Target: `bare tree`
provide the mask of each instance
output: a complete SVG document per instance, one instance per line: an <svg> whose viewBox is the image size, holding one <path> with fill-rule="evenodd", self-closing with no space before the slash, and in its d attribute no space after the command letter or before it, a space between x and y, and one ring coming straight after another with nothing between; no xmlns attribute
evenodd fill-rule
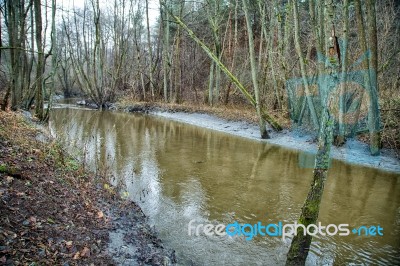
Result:
<svg viewBox="0 0 400 266"><path fill-rule="evenodd" d="M245 15L248 35L249 51L250 57L251 69L255 99L256 110L259 118L259 126L261 138L265 139L269 137L268 133L266 129L266 125L264 120L262 116L262 110L260 98L260 93L258 81L258 71L254 51L253 32L251 23L248 10L248 5L247 0L243 0L243 8Z"/></svg>
<svg viewBox="0 0 400 266"><path fill-rule="evenodd" d="M220 34L220 30L222 18L221 9L221 0L206 0L206 9L207 17L212 33L213 44L214 52L221 61L222 51L222 47L220 38L221 38ZM212 61L210 65L209 84L209 92L208 97L210 106L219 101L220 88L221 78L221 71L217 64Z"/></svg>
<svg viewBox="0 0 400 266"><path fill-rule="evenodd" d="M227 76L237 87L251 104L256 108L256 101L250 93L246 89L236 76L231 73L227 68L219 59L210 49L207 45L206 45L196 36L192 30L188 28L186 24L178 17L173 14L173 13L169 11L171 16L173 17L176 23L177 23L185 30L192 40L196 42L206 53L221 69ZM282 128L280 124L270 115L264 110L261 110L261 114L264 120L265 120L276 130L280 131ZM164 2L161 3L165 6Z"/></svg>
<svg viewBox="0 0 400 266"><path fill-rule="evenodd" d="M148 71L150 87L151 95L151 96L154 101L154 89L153 70L153 63L152 58L153 54L152 49L151 35L150 32L149 13L149 9L148 0L146 0L146 15L147 35L148 52L149 56L149 71Z"/></svg>
<svg viewBox="0 0 400 266"><path fill-rule="evenodd" d="M306 68L304 61L305 61L300 44L300 39L298 11L298 7L297 2L293 2L293 11L295 34L295 46L299 59L300 69L304 87L306 100L311 116L313 124L315 129L319 129L319 123L318 118L314 104L311 94L308 82ZM298 119L301 120L301 117Z"/></svg>
<svg viewBox="0 0 400 266"><path fill-rule="evenodd" d="M160 10L161 22L163 26L163 50L162 54L163 64L163 87L164 101L168 103L168 76L170 61L170 27L169 14L168 12L164 10L163 6L161 4L161 0L160 1ZM166 6L168 7L170 2L166 2Z"/></svg>
<svg viewBox="0 0 400 266"><path fill-rule="evenodd" d="M35 108L36 115L40 120L44 120L44 97L43 88L44 78L43 78L45 63L43 44L42 33L43 35L42 28L42 23L41 0L34 0L35 18L35 27L36 31L35 33L37 50L38 54L37 62L36 77L36 89L35 104L36 110Z"/></svg>
<svg viewBox="0 0 400 266"><path fill-rule="evenodd" d="M286 265L304 265L311 245L312 236L306 232L306 228L311 224L315 224L318 218L320 205L323 193L329 167L330 154L333 138L333 131L334 123L333 116L330 111L332 107L333 99L332 91L339 83L339 51L335 42L337 38L335 31L335 12L333 0L325 0L325 20L323 25L325 33L325 55L326 53L325 67L327 74L322 78L321 89L323 93L321 96L322 106L322 110L318 141L318 149L315 162L313 177L308 195L303 205L299 221L300 226L292 241L287 257ZM295 7L298 4L296 0L291 1Z"/></svg>

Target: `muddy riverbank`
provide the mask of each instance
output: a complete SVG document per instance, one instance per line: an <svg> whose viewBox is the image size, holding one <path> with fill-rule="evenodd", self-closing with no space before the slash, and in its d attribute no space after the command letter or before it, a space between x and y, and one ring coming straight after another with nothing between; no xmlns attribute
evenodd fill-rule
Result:
<svg viewBox="0 0 400 266"><path fill-rule="evenodd" d="M138 205L123 198L101 177L86 171L78 161L68 155L62 145L49 137L42 127L38 127L29 119L19 113L0 111L0 265L128 265L170 265L175 263L174 251L164 247L162 242L158 239L155 230L148 225L146 217Z"/></svg>
<svg viewBox="0 0 400 266"><path fill-rule="evenodd" d="M294 129L285 129L280 132L273 131L272 128L268 128L271 138L267 140L260 139L259 134L259 128L255 122L255 118L250 115L246 115L240 118L235 114L213 114L206 110L200 110L193 108L183 106L179 107L153 104L140 104L131 105L113 105L111 109L127 112L140 112L162 117L176 121L206 128L258 141L269 143L304 152L308 154L315 154L317 150L317 133L307 133ZM332 147L331 158L349 163L374 168L386 171L400 173L400 161L396 156L394 150L383 148L380 156L370 156L368 144L356 139L350 139L341 147ZM304 166L311 169L313 164L309 164Z"/></svg>

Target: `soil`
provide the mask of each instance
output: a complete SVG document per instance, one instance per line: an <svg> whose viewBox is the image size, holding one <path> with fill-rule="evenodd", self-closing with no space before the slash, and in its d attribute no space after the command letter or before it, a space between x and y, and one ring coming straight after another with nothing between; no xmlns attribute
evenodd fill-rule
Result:
<svg viewBox="0 0 400 266"><path fill-rule="evenodd" d="M81 164L67 155L62 146L48 136L44 130L33 123L20 113L0 111L0 265L173 265L175 261L174 251L164 247L162 242L158 239L155 231L148 225L146 217L137 204L122 199L105 180L86 171Z"/></svg>

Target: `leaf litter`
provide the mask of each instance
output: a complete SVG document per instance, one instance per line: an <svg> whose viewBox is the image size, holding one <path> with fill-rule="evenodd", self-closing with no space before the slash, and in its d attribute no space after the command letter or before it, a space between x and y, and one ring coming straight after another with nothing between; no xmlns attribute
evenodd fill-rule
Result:
<svg viewBox="0 0 400 266"><path fill-rule="evenodd" d="M68 156L56 141L47 138L47 142L40 141L37 136L46 133L18 112L0 112L0 265L166 265L173 265L175 261L174 251L164 247L160 240L156 237L156 233L147 223L147 218L136 204L122 199L114 193L110 193L109 185L102 187L99 183L104 184L105 180L81 169L71 169L64 166ZM121 237L120 241L115 241L115 235Z"/></svg>

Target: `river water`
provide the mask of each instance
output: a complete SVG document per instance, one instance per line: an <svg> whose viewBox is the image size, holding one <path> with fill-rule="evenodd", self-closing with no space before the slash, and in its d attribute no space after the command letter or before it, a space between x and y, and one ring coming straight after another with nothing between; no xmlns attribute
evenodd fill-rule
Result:
<svg viewBox="0 0 400 266"><path fill-rule="evenodd" d="M257 236L247 242L244 237L195 235L195 226L199 224L229 224L236 221L241 224L256 224L259 220L263 224L278 223L289 224L297 220L308 191L313 169L302 168L298 152L261 142L230 135L149 115L64 108L52 110L50 124L51 132L67 144L71 152L86 162L88 167L110 177L110 182L139 204L164 243L175 250L180 265L284 265L291 239L267 236ZM307 264L312 265L372 264L379 265L400 265L400 183L399 174L384 172L374 169L348 164L334 160L330 169L323 196L319 219L322 225L333 224L349 224L349 230L361 226L379 226L383 228L383 236L359 235L351 233L347 236L314 236ZM188 224L192 220L193 227L189 236Z"/></svg>

